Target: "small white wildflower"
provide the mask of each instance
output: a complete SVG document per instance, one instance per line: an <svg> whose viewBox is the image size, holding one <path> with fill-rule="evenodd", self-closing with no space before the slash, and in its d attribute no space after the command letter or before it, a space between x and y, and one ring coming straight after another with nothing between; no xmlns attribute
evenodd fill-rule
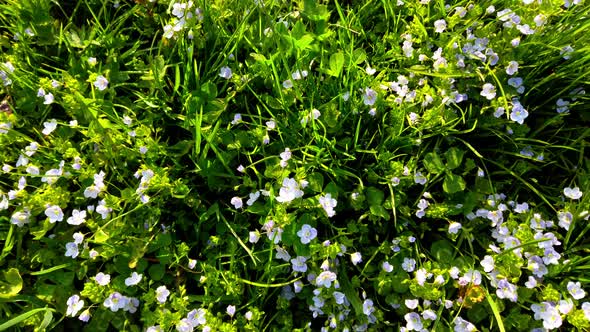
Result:
<svg viewBox="0 0 590 332"><path fill-rule="evenodd" d="M220 69L220 72L219 76L227 80L231 79L232 75L232 71L229 67L225 66Z"/></svg>
<svg viewBox="0 0 590 332"><path fill-rule="evenodd" d="M108 81L103 75L99 75L96 79L94 83L93 83L96 88L100 91L101 91L105 90L108 86L109 82Z"/></svg>

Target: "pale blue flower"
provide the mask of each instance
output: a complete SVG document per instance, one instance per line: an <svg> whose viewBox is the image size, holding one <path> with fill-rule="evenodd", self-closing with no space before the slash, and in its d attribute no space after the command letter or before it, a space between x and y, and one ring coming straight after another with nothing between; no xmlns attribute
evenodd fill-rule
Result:
<svg viewBox="0 0 590 332"><path fill-rule="evenodd" d="M69 297L66 303L67 305L66 316L74 317L84 306L84 301L80 299L79 295L71 295L73 296Z"/></svg>
<svg viewBox="0 0 590 332"><path fill-rule="evenodd" d="M574 299L579 300L585 297L586 295L585 291L582 289L581 284L580 282L573 282L569 281L567 285L567 289L570 294Z"/></svg>
<svg viewBox="0 0 590 332"><path fill-rule="evenodd" d="M220 69L220 73L219 76L223 78L228 80L231 79L232 75L232 71L229 67L225 66Z"/></svg>
<svg viewBox="0 0 590 332"><path fill-rule="evenodd" d="M571 187L567 187L563 189L563 192L565 196L571 199L576 200L580 199L582 197L583 193L584 192L580 191L579 187L569 188Z"/></svg>
<svg viewBox="0 0 590 332"><path fill-rule="evenodd" d="M363 312L366 316L370 316L375 310L373 301L369 299L366 299L363 303Z"/></svg>
<svg viewBox="0 0 590 332"><path fill-rule="evenodd" d="M86 211L84 210L79 211L81 210L74 209L72 213L72 216L67 219L67 223L73 225L79 225L85 222L86 215Z"/></svg>
<svg viewBox="0 0 590 332"><path fill-rule="evenodd" d="M117 292L112 292L109 296L103 303L103 305L107 308L109 308L112 312L116 312L120 309L123 309L127 304L128 298L124 296Z"/></svg>
<svg viewBox="0 0 590 332"><path fill-rule="evenodd" d="M370 106L374 105L377 99L377 95L376 91L372 89L367 87L368 88L365 88L363 96L363 103L366 105Z"/></svg>
<svg viewBox="0 0 590 332"><path fill-rule="evenodd" d="M362 256L360 252L356 252L352 254L351 255L351 262L354 264L352 265L356 265L361 262L362 262Z"/></svg>
<svg viewBox="0 0 590 332"><path fill-rule="evenodd" d="M482 88L482 90L479 94L489 100L493 100L494 99L496 95L496 91L495 87L491 84L489 83L485 83Z"/></svg>
<svg viewBox="0 0 590 332"><path fill-rule="evenodd" d="M170 294L169 290L165 287L167 286L159 286L156 290L156 297L159 303L160 302L162 304L166 302L167 299Z"/></svg>
<svg viewBox="0 0 590 332"><path fill-rule="evenodd" d="M57 127L57 120L53 119L43 123L44 127L45 128L41 131L44 135L48 135L54 131Z"/></svg>
<svg viewBox="0 0 590 332"><path fill-rule="evenodd" d="M236 311L236 307L233 305L228 305L226 309L227 314L231 317L233 317L234 316Z"/></svg>
<svg viewBox="0 0 590 332"><path fill-rule="evenodd" d="M292 259L291 258L292 268L294 272L298 272L305 273L307 270L306 260L308 259L302 256L297 256L296 258Z"/></svg>
<svg viewBox="0 0 590 332"><path fill-rule="evenodd" d="M315 281L317 287L321 287L330 288L332 284L332 282L336 281L337 276L336 275L336 274L330 271L323 271L317 277Z"/></svg>
<svg viewBox="0 0 590 332"><path fill-rule="evenodd" d="M319 202L322 207L325 211L327 213L328 217L333 217L335 214L334 208L335 208L337 204L337 200L333 198L332 197L330 193L325 194L327 195L322 196L319 198Z"/></svg>
<svg viewBox="0 0 590 332"><path fill-rule="evenodd" d="M300 188L299 183L295 179L291 178L284 178L282 184L282 186L279 191L279 196L275 198L279 202L284 203L288 203L292 201L297 198L303 197L303 192Z"/></svg>
<svg viewBox="0 0 590 332"><path fill-rule="evenodd" d="M434 22L435 32L438 33L442 33L447 28L447 24L445 20L443 19L439 19Z"/></svg>
<svg viewBox="0 0 590 332"><path fill-rule="evenodd" d="M101 272L99 272L94 278L97 283L101 286L105 286L109 284L111 279L110 275L109 274L105 274Z"/></svg>
<svg viewBox="0 0 590 332"><path fill-rule="evenodd" d="M55 205L51 205L47 207L45 211L45 215L49 218L50 223L54 223L58 221L62 221L64 216L62 209L59 206Z"/></svg>
<svg viewBox="0 0 590 332"><path fill-rule="evenodd" d="M301 229L297 233L297 234L300 238L302 244L307 244L317 237L317 230L311 226L307 224L304 224Z"/></svg>
<svg viewBox="0 0 590 332"><path fill-rule="evenodd" d="M100 91L107 89L109 83L107 79L102 75L98 75L100 76L97 76L95 82L93 83L96 88Z"/></svg>
<svg viewBox="0 0 590 332"><path fill-rule="evenodd" d="M134 271L135 272L132 272L131 276L125 279L125 285L128 286L133 286L138 284L142 279L143 275L138 273Z"/></svg>
<svg viewBox="0 0 590 332"><path fill-rule="evenodd" d="M418 331L422 331L423 329L423 324L421 318L419 314L414 312L410 312L405 315L404 318L406 322L406 329L409 331L414 331L412 330Z"/></svg>

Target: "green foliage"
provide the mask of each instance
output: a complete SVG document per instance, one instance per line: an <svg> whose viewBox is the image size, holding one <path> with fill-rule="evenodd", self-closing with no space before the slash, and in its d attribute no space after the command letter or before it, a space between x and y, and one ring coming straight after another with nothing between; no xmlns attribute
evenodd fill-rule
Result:
<svg viewBox="0 0 590 332"><path fill-rule="evenodd" d="M372 1L367 2L246 0L214 1L86 1L10 0L0 4L0 192L0 330L81 330L179 331L342 330L474 330L589 329L590 302L586 302L589 201L590 182L588 88L590 8L575 1L509 2Z"/></svg>

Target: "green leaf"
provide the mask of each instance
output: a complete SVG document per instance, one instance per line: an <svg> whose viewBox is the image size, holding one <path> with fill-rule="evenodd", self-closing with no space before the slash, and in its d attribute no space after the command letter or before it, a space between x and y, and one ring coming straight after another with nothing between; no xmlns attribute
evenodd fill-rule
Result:
<svg viewBox="0 0 590 332"><path fill-rule="evenodd" d="M307 176L307 179L309 183L309 188L312 190L316 192L322 192L323 185L324 181L324 179L321 173L319 173L315 172Z"/></svg>
<svg viewBox="0 0 590 332"><path fill-rule="evenodd" d="M37 308L24 313L8 321L7 321L0 325L0 331L4 331L26 320L30 317L40 312L45 311L54 311L53 309L47 308Z"/></svg>
<svg viewBox="0 0 590 332"><path fill-rule="evenodd" d="M3 277L4 281L0 281L0 298L10 298L18 294L22 289L23 281L19 273L18 269L12 268L7 271L3 271Z"/></svg>
<svg viewBox="0 0 590 332"><path fill-rule="evenodd" d="M330 69L328 73L329 75L337 77L340 75L343 69L344 63L344 54L341 52L331 54L329 62Z"/></svg>
<svg viewBox="0 0 590 332"><path fill-rule="evenodd" d="M352 60L356 65L363 63L366 59L366 54L364 50L360 48L353 50L352 59Z"/></svg>
<svg viewBox="0 0 590 332"><path fill-rule="evenodd" d="M426 169L432 174L438 174L444 172L445 168L445 167L439 155L435 152L430 152L426 154L425 154L424 158L423 163Z"/></svg>
<svg viewBox="0 0 590 332"><path fill-rule="evenodd" d="M45 331L53 319L53 315L52 311L48 310L47 310L44 315L43 321L41 323L38 327L37 330L40 331Z"/></svg>
<svg viewBox="0 0 590 332"><path fill-rule="evenodd" d="M94 241L97 243L102 243L106 242L109 238L109 236L101 229L99 229L99 230L95 232Z"/></svg>
<svg viewBox="0 0 590 332"><path fill-rule="evenodd" d="M165 266L161 264L156 264L151 266L150 267L148 271L148 272L150 276L154 281L158 281L162 279L164 277L165 271Z"/></svg>
<svg viewBox="0 0 590 332"><path fill-rule="evenodd" d="M446 193L451 194L459 192L464 190L466 185L464 180L461 176L453 174L454 173L448 173L445 177L443 184L443 189Z"/></svg>
<svg viewBox="0 0 590 332"><path fill-rule="evenodd" d="M218 93L218 91L216 86L213 82L209 81L201 86L201 96L205 97L208 100L212 100L217 97Z"/></svg>
<svg viewBox="0 0 590 332"><path fill-rule="evenodd" d="M370 206L381 206L383 202L384 198L384 193L380 190L376 188L372 187L368 187L366 190L366 194L367 200Z"/></svg>
<svg viewBox="0 0 590 332"><path fill-rule="evenodd" d="M371 205L370 207L370 211L372 215L380 217L387 220L390 217L389 214L385 208L381 205Z"/></svg>
<svg viewBox="0 0 590 332"><path fill-rule="evenodd" d="M314 39L313 35L309 34L305 34L305 35L300 38L300 39L295 40L295 47L299 49L300 50L304 50L308 48L313 43Z"/></svg>
<svg viewBox="0 0 590 332"><path fill-rule="evenodd" d="M447 168L451 170L456 168L460 166L462 162L463 158L465 152L462 150L458 148L453 147L445 152L446 164Z"/></svg>
<svg viewBox="0 0 590 332"><path fill-rule="evenodd" d="M435 257L437 261L442 263L449 264L452 262L453 252L454 251L451 243L446 240L440 240L433 243L430 250L430 254Z"/></svg>

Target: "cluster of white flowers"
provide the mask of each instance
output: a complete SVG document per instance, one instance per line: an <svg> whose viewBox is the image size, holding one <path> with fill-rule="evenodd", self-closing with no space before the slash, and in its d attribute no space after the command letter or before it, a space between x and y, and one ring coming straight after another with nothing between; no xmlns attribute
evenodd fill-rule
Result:
<svg viewBox="0 0 590 332"><path fill-rule="evenodd" d="M94 177L94 183L90 186L85 189L84 193L84 197L89 198L97 198L99 193L103 191L106 187L104 183L104 177L106 174L102 171L98 172L100 173L94 174L93 179Z"/></svg>
<svg viewBox="0 0 590 332"><path fill-rule="evenodd" d="M172 8L172 13L173 17L170 23L164 26L164 32L163 37L167 39L173 38L177 38L179 34L178 33L186 29L191 27L194 23L193 22L195 19L199 21L203 21L203 14L201 9L197 8L193 10L194 4L192 0L185 3L181 2L173 3ZM193 31L189 30L188 36L191 40L193 37Z"/></svg>

